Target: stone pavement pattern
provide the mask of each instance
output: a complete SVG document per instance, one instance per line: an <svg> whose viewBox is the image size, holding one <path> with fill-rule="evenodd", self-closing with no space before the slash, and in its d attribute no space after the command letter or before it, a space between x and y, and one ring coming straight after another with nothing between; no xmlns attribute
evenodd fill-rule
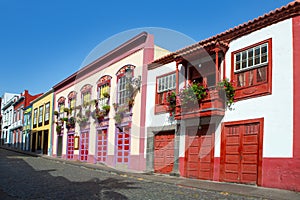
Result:
<svg viewBox="0 0 300 200"><path fill-rule="evenodd" d="M141 178L135 178L119 175L97 170L69 164L47 159L40 157L33 157L2 149L0 149L0 199L258 199L249 197L229 194L225 192L216 192L182 187L164 183L159 183Z"/></svg>

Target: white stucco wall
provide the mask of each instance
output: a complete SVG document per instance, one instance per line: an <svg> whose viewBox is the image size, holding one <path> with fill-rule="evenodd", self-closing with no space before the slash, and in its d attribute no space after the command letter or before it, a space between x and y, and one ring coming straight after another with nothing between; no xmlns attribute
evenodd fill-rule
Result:
<svg viewBox="0 0 300 200"><path fill-rule="evenodd" d="M293 74L292 51L292 23L291 19L269 26L237 39L231 42L229 46L230 46L226 54L226 76L230 78L231 62L231 52L235 51L248 46L270 38L272 38L272 94L265 96L238 101L233 105L234 111L227 110L223 119L223 122L235 121L259 118L264 118L263 153L263 157L292 157L293 153L293 104L292 100L293 90ZM220 144L219 140L221 131L219 127L216 133L216 141L215 156L220 157Z"/></svg>

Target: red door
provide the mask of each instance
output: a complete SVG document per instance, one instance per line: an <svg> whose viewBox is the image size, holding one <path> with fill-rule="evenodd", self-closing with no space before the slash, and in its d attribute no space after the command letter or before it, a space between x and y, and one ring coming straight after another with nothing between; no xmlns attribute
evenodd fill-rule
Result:
<svg viewBox="0 0 300 200"><path fill-rule="evenodd" d="M74 157L74 134L69 134L67 137L67 159L73 159Z"/></svg>
<svg viewBox="0 0 300 200"><path fill-rule="evenodd" d="M210 126L202 126L201 130L198 129L198 127L195 127L187 129L186 144L186 155L185 153L186 161L185 165L186 167L186 177L191 178L195 178L208 180L212 180L213 176L213 170L214 148L214 133L213 126L209 127Z"/></svg>
<svg viewBox="0 0 300 200"><path fill-rule="evenodd" d="M116 160L117 158L117 163L126 164L127 164L129 160L130 148L130 130L128 127L124 127L124 132L120 132L119 129L116 136L117 137L116 141L117 143L116 147L117 155Z"/></svg>
<svg viewBox="0 0 300 200"><path fill-rule="evenodd" d="M107 149L107 129L103 129L105 130L98 130L97 133L97 150L96 154L97 156L97 161L100 162L104 162L106 161Z"/></svg>
<svg viewBox="0 0 300 200"><path fill-rule="evenodd" d="M83 132L82 134L81 132L80 139L80 160L83 161L87 161L88 157L89 140L89 132Z"/></svg>
<svg viewBox="0 0 300 200"><path fill-rule="evenodd" d="M229 182L233 182L251 184L256 184L258 180L259 151L259 145L260 125L257 121L253 123L241 124L225 125L224 132L222 135L222 154L221 162L222 172L221 177L223 181Z"/></svg>
<svg viewBox="0 0 300 200"><path fill-rule="evenodd" d="M168 131L170 132L165 132L159 133L155 135L154 146L154 172L158 173L162 173L166 174L172 172L174 163L174 138L175 136L174 131Z"/></svg>

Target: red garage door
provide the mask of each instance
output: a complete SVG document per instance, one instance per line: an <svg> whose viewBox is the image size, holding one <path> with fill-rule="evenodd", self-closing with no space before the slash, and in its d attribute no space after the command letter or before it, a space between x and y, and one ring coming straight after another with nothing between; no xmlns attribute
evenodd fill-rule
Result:
<svg viewBox="0 0 300 200"><path fill-rule="evenodd" d="M166 174L172 172L174 163L174 141L175 133L174 131L170 131L168 132L161 132L155 135L154 146L154 172L158 173L162 173Z"/></svg>
<svg viewBox="0 0 300 200"><path fill-rule="evenodd" d="M221 180L228 182L233 182L251 184L257 184L258 182L259 172L258 168L261 159L259 150L260 146L260 134L261 126L259 122L254 122L248 123L244 121L242 124L225 124L224 130L222 134L221 157Z"/></svg>
<svg viewBox="0 0 300 200"><path fill-rule="evenodd" d="M185 171L186 177L191 178L195 178L208 180L212 180L213 176L213 169L214 147L214 133L213 129L203 125L200 131L197 127L187 129L186 142L186 152L185 156L186 160L185 167Z"/></svg>

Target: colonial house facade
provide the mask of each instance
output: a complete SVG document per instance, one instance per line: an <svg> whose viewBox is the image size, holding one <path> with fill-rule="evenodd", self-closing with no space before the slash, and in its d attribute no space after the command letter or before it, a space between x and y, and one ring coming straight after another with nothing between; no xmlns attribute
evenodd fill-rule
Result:
<svg viewBox="0 0 300 200"><path fill-rule="evenodd" d="M30 102L32 106L31 111L31 121L30 144L30 151L51 156L52 148L51 144L52 144L52 127L53 99L53 90L51 89L45 93L34 100Z"/></svg>
<svg viewBox="0 0 300 200"><path fill-rule="evenodd" d="M33 95L29 94L28 90L24 90L24 92L20 94L19 98L17 98L17 99L12 105L14 109L13 118L13 122L11 126L12 136L12 144L15 148L24 149L25 139L25 135L23 131L24 115L24 108L28 106L32 100L33 100L42 94Z"/></svg>
<svg viewBox="0 0 300 200"><path fill-rule="evenodd" d="M147 142L147 170L158 173L175 174L189 178L193 178L226 182L231 182L287 189L300 191L300 135L300 106L298 101L300 90L299 68L300 62L300 2L296 1L281 8L190 46L162 57L148 65L148 80L147 91L149 96L155 95L155 98L147 98L146 116Z"/></svg>
<svg viewBox="0 0 300 200"><path fill-rule="evenodd" d="M144 170L146 165L144 152L145 142L145 113L147 73L147 64L168 52L161 48L154 45L153 36L143 32L89 64L59 83L53 87L54 91L54 118L55 122L53 126L53 155L59 157L66 159L92 163L101 163L121 169Z"/></svg>
<svg viewBox="0 0 300 200"><path fill-rule="evenodd" d="M13 103L18 99L20 94L8 93L4 93L2 97L1 108L2 122L2 126L1 139L5 145L9 145L12 143L13 139L12 135L11 126L13 123L13 116L14 110Z"/></svg>

